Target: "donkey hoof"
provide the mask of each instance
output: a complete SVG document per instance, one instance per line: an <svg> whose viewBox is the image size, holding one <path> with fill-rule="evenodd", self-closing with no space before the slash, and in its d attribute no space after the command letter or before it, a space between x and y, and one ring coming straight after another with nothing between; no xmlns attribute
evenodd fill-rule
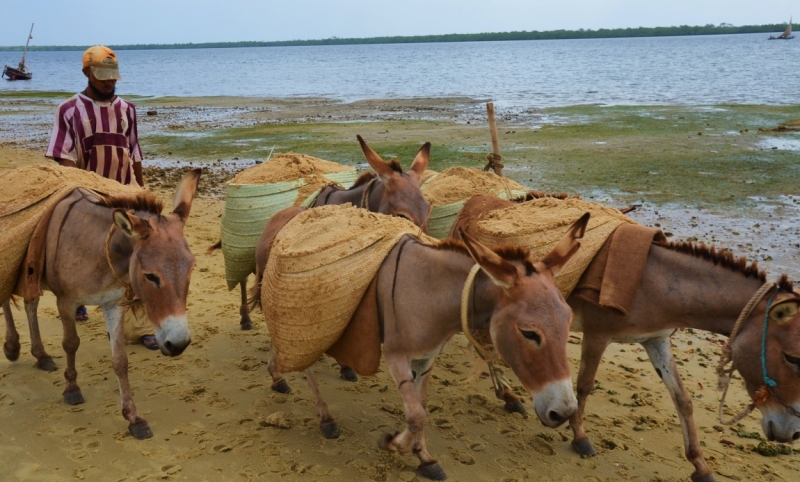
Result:
<svg viewBox="0 0 800 482"><path fill-rule="evenodd" d="M276 392L284 394L286 394L290 393L291 389L285 379L281 379L280 381L273 384L272 383L271 389Z"/></svg>
<svg viewBox="0 0 800 482"><path fill-rule="evenodd" d="M132 436L139 440L143 440L154 436L147 422L143 421L138 423L129 425L129 430Z"/></svg>
<svg viewBox="0 0 800 482"><path fill-rule="evenodd" d="M325 424L320 425L320 429L326 439L337 439L340 435L340 433L337 424L334 422L330 422Z"/></svg>
<svg viewBox="0 0 800 482"><path fill-rule="evenodd" d="M70 405L76 405L84 403L85 401L80 390L75 390L77 391L63 393L63 397L65 402Z"/></svg>
<svg viewBox="0 0 800 482"><path fill-rule="evenodd" d="M244 319L240 321L241 330L246 331L252 330L253 329L253 325L251 321L252 320L247 319L247 320Z"/></svg>
<svg viewBox="0 0 800 482"><path fill-rule="evenodd" d="M597 453L589 439L584 439L580 440L574 440L571 444L572 448L580 455L583 457L592 457L597 455Z"/></svg>
<svg viewBox="0 0 800 482"><path fill-rule="evenodd" d="M439 463L435 461L427 464L420 465L417 471L420 476L427 478L431 480L444 480L448 477L445 472Z"/></svg>
<svg viewBox="0 0 800 482"><path fill-rule="evenodd" d="M517 400L513 402L507 402L504 407L505 410L510 413L519 413L525 418L527 418L527 411L524 405L520 400Z"/></svg>
<svg viewBox="0 0 800 482"><path fill-rule="evenodd" d="M691 478L692 482L716 482L716 480L713 474L714 473L710 474L709 474L701 476L700 475L692 474Z"/></svg>
<svg viewBox="0 0 800 482"><path fill-rule="evenodd" d="M394 439L400 432L396 432L393 434L385 433L378 439L377 444L380 449L388 451L397 451L391 444Z"/></svg>
<svg viewBox="0 0 800 482"><path fill-rule="evenodd" d="M44 371L51 372L57 370L57 367L55 363L52 358L47 358L40 360L35 364L36 368Z"/></svg>
<svg viewBox="0 0 800 482"><path fill-rule="evenodd" d="M21 346L17 345L15 350L9 347L7 343L3 344L3 349L6 359L10 361L15 361L18 359L20 352L20 347Z"/></svg>
<svg viewBox="0 0 800 482"><path fill-rule="evenodd" d="M360 379L352 367L343 366L340 370L340 375L343 380L350 382L356 382Z"/></svg>

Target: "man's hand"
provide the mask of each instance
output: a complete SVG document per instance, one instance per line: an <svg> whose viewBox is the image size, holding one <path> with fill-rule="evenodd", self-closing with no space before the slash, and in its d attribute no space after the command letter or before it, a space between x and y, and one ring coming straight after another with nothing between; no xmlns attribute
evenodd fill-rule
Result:
<svg viewBox="0 0 800 482"><path fill-rule="evenodd" d="M56 160L61 166L66 167L70 167L77 168L77 164L74 161L66 159L56 158Z"/></svg>

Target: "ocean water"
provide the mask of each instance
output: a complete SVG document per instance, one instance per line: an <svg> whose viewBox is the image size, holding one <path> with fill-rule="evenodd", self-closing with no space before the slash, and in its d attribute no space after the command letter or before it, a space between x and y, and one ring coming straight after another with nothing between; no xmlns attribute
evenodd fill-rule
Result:
<svg viewBox="0 0 800 482"><path fill-rule="evenodd" d="M800 40L768 41L766 34L609 39L366 45L178 50L118 51L123 81L118 83L118 93L152 96L213 96L224 95L274 97L326 97L347 101L376 98L465 96L493 100L501 106L540 107L591 104L657 105L662 104L800 104ZM80 69L82 52L34 52L27 56L34 75L32 81L0 82L0 91L17 90L80 91L86 84ZM0 64L17 65L21 53L17 52L0 52Z"/></svg>

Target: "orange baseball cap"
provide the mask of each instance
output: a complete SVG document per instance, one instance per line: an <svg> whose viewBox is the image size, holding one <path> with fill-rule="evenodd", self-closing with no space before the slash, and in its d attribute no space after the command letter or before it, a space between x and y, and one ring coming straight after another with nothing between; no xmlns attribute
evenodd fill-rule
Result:
<svg viewBox="0 0 800 482"><path fill-rule="evenodd" d="M100 80L122 80L119 71L117 58L114 51L104 46L93 46L86 50L83 55L83 68L89 67L96 78Z"/></svg>

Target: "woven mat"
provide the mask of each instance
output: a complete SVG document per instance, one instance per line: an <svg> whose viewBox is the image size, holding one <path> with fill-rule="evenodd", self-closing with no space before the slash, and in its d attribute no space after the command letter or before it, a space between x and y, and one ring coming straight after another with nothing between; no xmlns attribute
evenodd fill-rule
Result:
<svg viewBox="0 0 800 482"><path fill-rule="evenodd" d="M618 226L624 223L636 223L617 210L595 203L574 199L559 200L554 198L541 198L488 213L485 218L477 223L474 233L479 241L489 246L508 244L529 247L534 260L541 260L552 250L565 234L568 228L586 212L592 213L584 237L580 240L581 248L557 275L554 280L556 286L565 298L572 292L580 278L596 254Z"/></svg>
<svg viewBox="0 0 800 482"><path fill-rule="evenodd" d="M31 237L37 225L51 208L75 189L84 188L98 195L117 194L134 194L142 191L140 187L125 186L113 180L106 179L94 173L78 169L61 167L54 163L49 163L8 170L0 174L0 303L4 303L12 295L18 276L18 272L28 248Z"/></svg>
<svg viewBox="0 0 800 482"><path fill-rule="evenodd" d="M338 340L354 313L384 259L404 234L412 235L427 244L436 244L437 240L422 234L419 227L404 219L370 212L347 204L320 207L300 213L286 225L275 238L262 283L262 307L270 333L279 369L284 372L305 370Z"/></svg>

